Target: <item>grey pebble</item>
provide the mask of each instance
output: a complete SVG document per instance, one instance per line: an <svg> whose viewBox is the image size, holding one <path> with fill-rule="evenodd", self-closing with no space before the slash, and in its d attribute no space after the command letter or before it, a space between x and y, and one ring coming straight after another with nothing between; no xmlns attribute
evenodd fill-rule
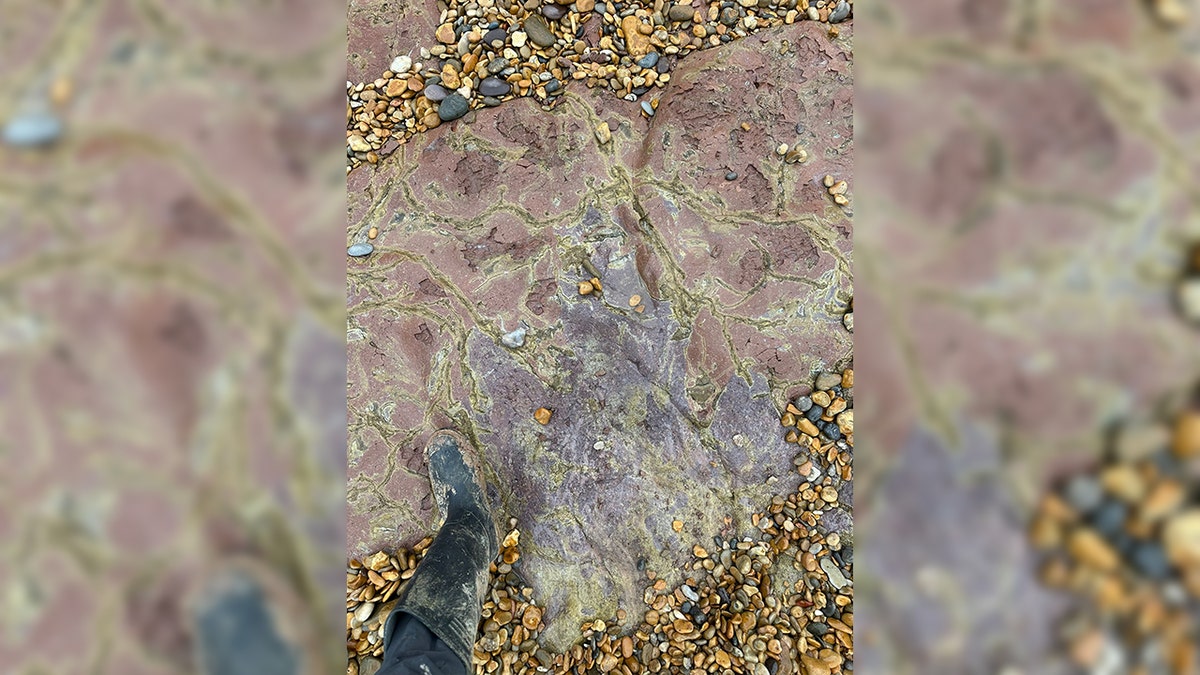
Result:
<svg viewBox="0 0 1200 675"><path fill-rule="evenodd" d="M567 12L566 8L557 4L549 4L541 6L541 14L552 21L557 21L563 18Z"/></svg>
<svg viewBox="0 0 1200 675"><path fill-rule="evenodd" d="M1170 575L1171 567L1161 546L1153 542L1143 542L1136 546L1132 556L1135 567L1148 576L1154 579L1163 579Z"/></svg>
<svg viewBox="0 0 1200 675"><path fill-rule="evenodd" d="M805 417L810 421L816 423L824 413L824 407L814 404L805 413Z"/></svg>
<svg viewBox="0 0 1200 675"><path fill-rule="evenodd" d="M1093 526L1102 534L1110 538L1115 537L1123 532L1125 523L1128 516L1128 509L1123 503L1113 500L1106 500L1095 512L1092 519Z"/></svg>
<svg viewBox="0 0 1200 675"><path fill-rule="evenodd" d="M661 56L656 52L652 51L648 53L638 61L638 65L645 69L654 68L657 64Z"/></svg>
<svg viewBox="0 0 1200 675"><path fill-rule="evenodd" d="M540 47L547 48L554 45L557 40L543 17L535 15L525 19L523 26L530 40Z"/></svg>
<svg viewBox="0 0 1200 675"><path fill-rule="evenodd" d="M817 637L825 636L829 629L825 623L819 622L811 622L807 624L808 631L813 635Z"/></svg>
<svg viewBox="0 0 1200 675"><path fill-rule="evenodd" d="M354 257L363 257L371 254L374 248L372 244L368 243L359 243L350 246L347 250L348 255Z"/></svg>
<svg viewBox="0 0 1200 675"><path fill-rule="evenodd" d="M821 558L818 564L822 570L826 573L832 586L838 590L850 584L850 581L845 577L832 558L827 556Z"/></svg>
<svg viewBox="0 0 1200 675"><path fill-rule="evenodd" d="M726 181L733 181L738 178L738 174L733 171L729 171L725 176Z"/></svg>
<svg viewBox="0 0 1200 675"><path fill-rule="evenodd" d="M795 399L793 403L802 412L806 412L812 408L813 403L810 397L806 396L802 396Z"/></svg>
<svg viewBox="0 0 1200 675"><path fill-rule="evenodd" d="M552 93L557 91L561 88L561 84L558 79L552 79L545 84L545 88L548 93Z"/></svg>
<svg viewBox="0 0 1200 675"><path fill-rule="evenodd" d="M359 675L375 675L382 667L382 660L372 656L368 656L360 659Z"/></svg>
<svg viewBox="0 0 1200 675"><path fill-rule="evenodd" d="M502 336L501 341L504 346L515 349L523 346L527 332L526 326L522 325L516 329Z"/></svg>
<svg viewBox="0 0 1200 675"><path fill-rule="evenodd" d="M500 97L509 93L512 88L510 84L494 76L485 78L481 81L478 87L479 93L484 96Z"/></svg>
<svg viewBox="0 0 1200 675"><path fill-rule="evenodd" d="M840 0L828 17L828 22L832 24L842 22L849 16L851 8L850 4L844 0Z"/></svg>
<svg viewBox="0 0 1200 675"><path fill-rule="evenodd" d="M448 96L450 92L442 86L438 84L430 84L425 86L423 93L431 102L440 102Z"/></svg>
<svg viewBox="0 0 1200 675"><path fill-rule="evenodd" d="M508 36L506 30L497 27L496 29L490 30L484 34L483 39L484 43L490 45L494 42L498 41L502 43L506 41ZM495 59L499 61L503 59Z"/></svg>
<svg viewBox="0 0 1200 675"><path fill-rule="evenodd" d="M44 146L54 142L60 137L63 131L63 124L58 118L49 113L26 113L14 117L4 126L2 137L5 144L16 147L35 147Z"/></svg>
<svg viewBox="0 0 1200 675"><path fill-rule="evenodd" d="M495 75L499 73L509 66L506 59L500 58L496 58L487 63L487 70L490 74Z"/></svg>
<svg viewBox="0 0 1200 675"><path fill-rule="evenodd" d="M840 430L834 422L828 422L822 430L823 435L831 441L836 441L841 439L842 435Z"/></svg>
<svg viewBox="0 0 1200 675"><path fill-rule="evenodd" d="M1069 504L1082 513L1089 513L1097 508L1103 499L1103 490L1099 483L1094 478L1084 475L1076 475L1066 484L1063 495Z"/></svg>
<svg viewBox="0 0 1200 675"><path fill-rule="evenodd" d="M679 587L683 595L693 602L699 602L699 595L688 585L685 584Z"/></svg>
<svg viewBox="0 0 1200 675"><path fill-rule="evenodd" d="M843 376L839 373L829 372L823 372L816 377L815 384L816 390L828 390L840 384Z"/></svg>
<svg viewBox="0 0 1200 675"><path fill-rule="evenodd" d="M648 116L653 117L655 113L654 109L650 102L646 101L642 101L640 104L642 109Z"/></svg>
<svg viewBox="0 0 1200 675"><path fill-rule="evenodd" d="M488 107L495 107L501 105L502 102L501 99L494 97L483 97L482 100L483 104Z"/></svg>
<svg viewBox="0 0 1200 675"><path fill-rule="evenodd" d="M680 22L689 21L693 18L695 11L691 5L687 4L676 4L671 6L668 12L668 18L672 21Z"/></svg>
<svg viewBox="0 0 1200 675"><path fill-rule="evenodd" d="M439 118L443 121L450 121L458 119L465 115L469 109L469 102L460 94L456 92L450 94L439 104L438 111Z"/></svg>

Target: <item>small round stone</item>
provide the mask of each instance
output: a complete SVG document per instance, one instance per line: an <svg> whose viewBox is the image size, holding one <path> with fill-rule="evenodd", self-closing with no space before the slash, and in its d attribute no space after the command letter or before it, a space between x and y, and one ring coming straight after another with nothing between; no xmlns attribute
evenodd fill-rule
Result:
<svg viewBox="0 0 1200 675"><path fill-rule="evenodd" d="M438 116L441 121L450 121L458 119L464 116L469 110L469 104L466 98L456 92L448 95L438 106Z"/></svg>
<svg viewBox="0 0 1200 675"><path fill-rule="evenodd" d="M802 396L795 399L793 403L801 412L806 412L812 408L813 403L810 397L806 396Z"/></svg>
<svg viewBox="0 0 1200 675"><path fill-rule="evenodd" d="M829 14L828 19L829 23L839 23L845 20L850 15L851 5L845 0L839 0L833 11Z"/></svg>
<svg viewBox="0 0 1200 675"><path fill-rule="evenodd" d="M818 390L828 390L841 384L842 376L840 373L832 372L823 372L815 379L815 388Z"/></svg>
<svg viewBox="0 0 1200 675"><path fill-rule="evenodd" d="M373 245L369 243L359 243L350 246L347 250L348 255L352 257L364 257L370 255L374 249Z"/></svg>
<svg viewBox="0 0 1200 675"><path fill-rule="evenodd" d="M1084 514L1089 513L1098 508L1103 500L1103 489L1097 480L1092 477L1080 474L1075 476L1066 484L1063 495L1067 502L1078 511Z"/></svg>
<svg viewBox="0 0 1200 675"><path fill-rule="evenodd" d="M483 79L479 84L478 91L481 95L486 96L498 97L506 95L510 92L512 88L510 84L494 76Z"/></svg>
<svg viewBox="0 0 1200 675"><path fill-rule="evenodd" d="M412 58L406 55L402 55L396 57L392 62L389 69L398 75L406 73L412 68Z"/></svg>
<svg viewBox="0 0 1200 675"><path fill-rule="evenodd" d="M432 102L441 102L451 93L445 88L439 84L430 84L425 87L424 92L425 96Z"/></svg>
<svg viewBox="0 0 1200 675"><path fill-rule="evenodd" d="M563 18L567 14L567 9L561 5L557 4L549 4L541 6L541 14L552 21L557 21Z"/></svg>
<svg viewBox="0 0 1200 675"><path fill-rule="evenodd" d="M3 128L2 137L5 144L15 147L37 147L51 144L59 138L63 131L62 121L50 113L19 114L10 120Z"/></svg>
<svg viewBox="0 0 1200 675"><path fill-rule="evenodd" d="M654 68L657 64L661 56L656 52L651 51L638 60L638 65L647 69Z"/></svg>
<svg viewBox="0 0 1200 675"><path fill-rule="evenodd" d="M483 37L483 42L489 46L498 41L502 43L506 42L508 37L507 31L501 28L496 28L485 33Z"/></svg>
<svg viewBox="0 0 1200 675"><path fill-rule="evenodd" d="M655 111L651 103L647 101L641 101L640 105L644 113L648 116L653 117L655 113Z"/></svg>
<svg viewBox="0 0 1200 675"><path fill-rule="evenodd" d="M726 181L732 181L737 180L738 176L737 172L729 171L725 176Z"/></svg>
<svg viewBox="0 0 1200 675"><path fill-rule="evenodd" d="M684 4L676 4L671 6L668 12L668 17L671 21L680 22L691 21L694 15L694 10L690 5Z"/></svg>

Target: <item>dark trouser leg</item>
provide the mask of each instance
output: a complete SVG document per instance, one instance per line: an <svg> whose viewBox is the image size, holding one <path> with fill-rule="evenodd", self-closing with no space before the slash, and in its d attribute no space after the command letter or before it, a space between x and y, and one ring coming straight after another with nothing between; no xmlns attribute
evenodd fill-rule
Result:
<svg viewBox="0 0 1200 675"><path fill-rule="evenodd" d="M383 658L383 665L376 675L466 675L468 671L460 659L453 651L448 644L439 638L414 616L403 613L395 620L385 638L387 646Z"/></svg>

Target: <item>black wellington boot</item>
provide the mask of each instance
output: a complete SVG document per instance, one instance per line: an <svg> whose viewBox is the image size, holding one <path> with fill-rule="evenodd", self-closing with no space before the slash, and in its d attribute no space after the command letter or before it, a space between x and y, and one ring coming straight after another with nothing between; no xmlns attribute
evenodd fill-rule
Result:
<svg viewBox="0 0 1200 675"><path fill-rule="evenodd" d="M385 670L390 660L389 648L393 634L404 615L415 617L438 638L448 645L469 672L473 672L472 657L481 614L481 603L489 583L489 565L499 552L497 530L487 499L479 458L474 447L457 432L444 429L433 434L425 450L434 496L444 520L442 527L409 582L388 619L385 631Z"/></svg>

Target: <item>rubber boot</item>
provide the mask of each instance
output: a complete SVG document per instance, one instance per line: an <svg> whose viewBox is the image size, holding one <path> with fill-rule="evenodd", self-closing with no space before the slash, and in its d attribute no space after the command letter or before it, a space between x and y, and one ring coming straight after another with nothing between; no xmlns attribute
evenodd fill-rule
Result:
<svg viewBox="0 0 1200 675"><path fill-rule="evenodd" d="M451 430L440 430L434 434L425 450L434 496L444 520L442 527L409 582L388 619L384 635L390 637L399 617L404 614L415 616L435 635L447 644L463 662L468 672L473 672L472 657L482 610L482 600L489 584L489 566L498 553L497 529L487 500L484 481L475 449L463 436Z"/></svg>

